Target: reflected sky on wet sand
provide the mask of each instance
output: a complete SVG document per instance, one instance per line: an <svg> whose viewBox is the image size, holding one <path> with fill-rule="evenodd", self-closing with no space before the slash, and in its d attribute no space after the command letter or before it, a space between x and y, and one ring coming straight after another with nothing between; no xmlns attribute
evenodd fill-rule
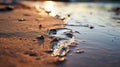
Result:
<svg viewBox="0 0 120 67"><path fill-rule="evenodd" d="M47 11L50 11L50 15L56 17L57 14L59 17L63 17L67 18L63 21L68 23L63 27L71 29L74 31L78 31L81 34L75 33L74 34L77 44L75 48L71 48L71 52L67 55L67 61L62 65L59 66L62 67L119 67L120 65L120 28L120 19L115 19L113 18L117 18L115 17L120 18L120 15L116 16L114 11L111 10L116 7L120 7L120 4L118 3L78 3L80 2L75 3L71 3L55 2L50 1L46 2L38 2L37 5L40 8L44 8L46 12ZM78 48L84 50L85 52L80 54L74 53L74 49L75 49ZM91 26L95 27L92 29L88 28ZM70 17L67 16L70 15ZM85 26L88 25L88 27ZM68 24L70 25L67 25Z"/></svg>

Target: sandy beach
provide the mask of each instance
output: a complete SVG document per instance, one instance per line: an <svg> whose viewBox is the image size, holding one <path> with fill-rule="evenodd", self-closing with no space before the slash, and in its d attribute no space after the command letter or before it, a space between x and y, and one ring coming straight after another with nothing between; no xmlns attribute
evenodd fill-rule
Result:
<svg viewBox="0 0 120 67"><path fill-rule="evenodd" d="M67 2L45 1L31 1L27 0L29 1L22 1L19 3L0 3L0 67L120 67L120 35L120 5L119 3L115 3L93 2Z"/></svg>
<svg viewBox="0 0 120 67"><path fill-rule="evenodd" d="M11 6L16 7L12 9L14 10L9 11L5 10L6 11L0 11L0 67L55 67L54 61L55 63L56 59L46 52L46 50L49 50L50 44L51 39L48 37L47 30L50 29L57 28L61 28L62 26L63 25L55 26L53 25L58 24L63 24L63 21L50 16L43 10L41 9L40 13L33 8L26 7L22 5L13 5ZM42 36L44 37L44 41L41 42L44 42L40 44L38 41L37 37L40 37L38 36ZM0 7L1 9L5 7L7 5L0 5Z"/></svg>

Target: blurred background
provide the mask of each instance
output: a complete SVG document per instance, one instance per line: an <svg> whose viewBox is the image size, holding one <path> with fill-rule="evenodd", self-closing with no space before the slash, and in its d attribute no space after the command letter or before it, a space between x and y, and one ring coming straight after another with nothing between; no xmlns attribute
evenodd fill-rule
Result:
<svg viewBox="0 0 120 67"><path fill-rule="evenodd" d="M25 1L57 1L70 2L120 2L120 0L0 0L1 3L6 2L12 2Z"/></svg>

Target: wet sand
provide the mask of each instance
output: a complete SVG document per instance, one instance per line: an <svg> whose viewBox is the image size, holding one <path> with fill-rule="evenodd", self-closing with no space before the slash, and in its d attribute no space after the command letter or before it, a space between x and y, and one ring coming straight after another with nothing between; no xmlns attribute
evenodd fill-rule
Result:
<svg viewBox="0 0 120 67"><path fill-rule="evenodd" d="M54 36L63 37L65 36L63 34L67 33L71 33L70 30L74 31L73 32L73 35L75 39L75 41L78 44L73 47L69 47L70 51L71 52L67 53L67 61L59 66L57 67L118 67L120 66L119 62L120 64L120 44L120 30L119 17L120 15L116 16L116 12L117 11L112 10L117 7L119 8L120 7L119 3L81 3L82 2L72 3L54 2L48 1L50 2L38 2L37 4L38 6L43 8L47 11L51 11L50 15L56 17L60 19L60 17L64 17L67 19L63 20L68 23L64 25L64 28L71 29L66 31L66 29L58 30L57 29L57 34ZM57 50L57 54L59 49L58 50L59 44L58 46L56 49L55 54ZM65 51L68 48L64 48ZM79 8L76 8L77 7ZM116 17L116 20L115 18Z"/></svg>
<svg viewBox="0 0 120 67"><path fill-rule="evenodd" d="M48 35L47 32L48 29L59 28L63 27L62 25L56 26L53 25L58 24L63 24L63 21L50 16L43 10L41 9L39 12L37 11L33 8L27 8L19 5L19 7L13 6L16 7L16 8L11 11L0 11L0 67L55 67L54 61L55 62L56 60L57 59L51 56L45 51L50 49L50 42L51 40ZM42 43L39 43L39 40L36 38L39 37L42 36L44 37L44 41L43 39ZM1 6L3 7L7 5L0 5L1 8Z"/></svg>

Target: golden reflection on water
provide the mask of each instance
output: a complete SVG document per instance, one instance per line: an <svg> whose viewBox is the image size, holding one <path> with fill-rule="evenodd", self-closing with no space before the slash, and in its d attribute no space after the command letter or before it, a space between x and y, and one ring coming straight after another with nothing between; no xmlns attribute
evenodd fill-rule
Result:
<svg viewBox="0 0 120 67"><path fill-rule="evenodd" d="M45 9L48 11L50 11L54 10L54 2L50 1L47 1L43 4L45 5Z"/></svg>
<svg viewBox="0 0 120 67"><path fill-rule="evenodd" d="M45 7L44 7L46 11L51 11L50 15L53 16L57 15L56 14L55 9L55 3L52 1L46 1L44 4Z"/></svg>
<svg viewBox="0 0 120 67"><path fill-rule="evenodd" d="M44 9L46 11L50 11L51 12L50 15L52 16L56 16L55 8L54 5L55 7L55 2L51 1L46 1L42 3L42 5L39 3L35 5L36 10L40 12L42 10L40 8ZM41 6L42 6L42 7L41 8Z"/></svg>

